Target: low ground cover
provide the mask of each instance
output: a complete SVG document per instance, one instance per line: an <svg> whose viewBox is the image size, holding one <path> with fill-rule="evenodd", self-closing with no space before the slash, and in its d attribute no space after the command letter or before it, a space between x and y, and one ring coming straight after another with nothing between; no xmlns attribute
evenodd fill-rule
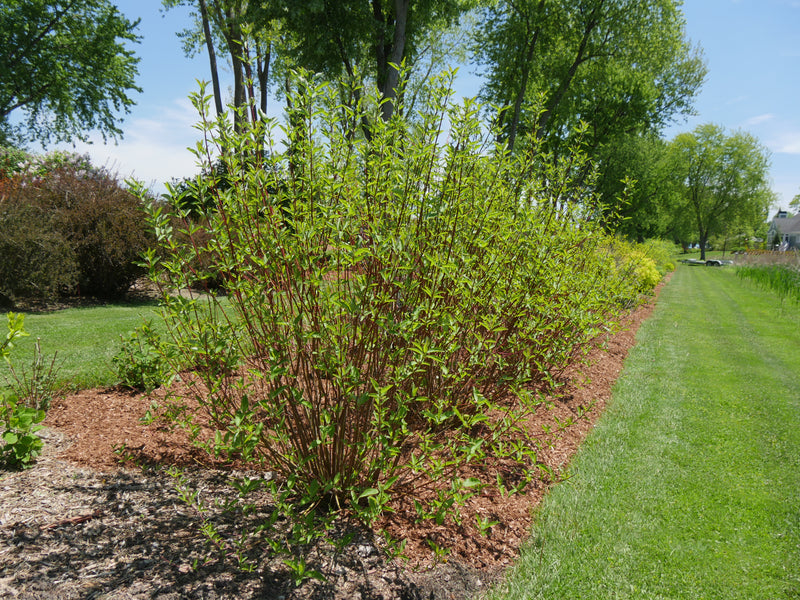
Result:
<svg viewBox="0 0 800 600"><path fill-rule="evenodd" d="M797 491L800 487L800 395L800 356L796 351L800 309L781 305L776 295L740 281L732 270L679 267L652 317L641 330L606 414L587 440L574 463L568 480L554 489L538 513L530 542L508 585L494 597L535 599L601 598L676 599L796 598L800 592L800 526L797 516Z"/></svg>

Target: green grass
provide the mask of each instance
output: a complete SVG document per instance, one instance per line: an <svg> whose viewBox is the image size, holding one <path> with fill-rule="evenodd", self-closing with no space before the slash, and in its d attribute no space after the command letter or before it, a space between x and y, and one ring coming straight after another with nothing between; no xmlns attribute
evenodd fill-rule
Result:
<svg viewBox="0 0 800 600"><path fill-rule="evenodd" d="M798 307L781 306L778 297L739 280L732 269L679 267L669 285L664 289L653 317L643 325L615 389L609 408L576 457L567 481L555 487L539 510L530 541L502 596L513 599L767 599L800 598L800 311Z"/></svg>
<svg viewBox="0 0 800 600"><path fill-rule="evenodd" d="M95 307L66 309L54 312L25 314L25 330L31 335L20 340L11 356L13 363L23 368L32 361L35 339L40 338L41 351L45 357L50 357L57 351L58 379L74 389L80 389L112 385L116 383L111 360L121 347L120 335L127 336L142 323L144 318L155 318L156 304L121 303ZM0 384L9 371L4 362L0 367Z"/></svg>

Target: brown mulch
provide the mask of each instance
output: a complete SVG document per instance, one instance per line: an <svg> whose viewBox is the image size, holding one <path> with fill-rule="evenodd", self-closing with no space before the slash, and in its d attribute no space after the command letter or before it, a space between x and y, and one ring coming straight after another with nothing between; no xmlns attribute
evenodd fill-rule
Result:
<svg viewBox="0 0 800 600"><path fill-rule="evenodd" d="M405 543L401 556L392 558L382 535L339 518L333 525L328 542L310 542L294 560L321 575L296 585L286 556L269 552L263 543L239 537L242 530L254 530L272 510L271 497L259 491L246 507L228 483L232 477L269 478L272 474L236 471L242 467L213 460L189 443L186 434L157 421L147 426L140 421L153 400L117 389L85 390L53 402L45 424L45 453L29 471L0 473L0 598L153 598L161 600L185 598L347 599L442 599L475 597L501 578L505 568L514 562L529 532L533 511L551 484L546 476L534 481L522 494L504 495L487 488L465 504L461 524L415 523L413 516L399 511L381 523L396 543ZM620 331L591 353L587 364L571 368L559 396L541 405L527 425L537 432L538 460L554 474L564 468L603 411L639 326L654 308L654 300L631 313ZM280 519L270 531L270 537L280 539L288 525ZM496 523L481 536L476 526L477 517ZM237 569L236 554L253 565L252 571ZM205 531L216 530L218 544L213 548ZM571 422L564 430L556 424Z"/></svg>

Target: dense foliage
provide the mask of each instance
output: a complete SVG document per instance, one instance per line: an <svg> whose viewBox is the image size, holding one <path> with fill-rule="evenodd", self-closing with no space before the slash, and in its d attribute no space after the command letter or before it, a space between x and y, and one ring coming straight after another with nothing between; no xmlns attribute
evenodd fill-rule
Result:
<svg viewBox="0 0 800 600"><path fill-rule="evenodd" d="M642 295L650 293L658 284L667 273L675 269L672 257L678 249L669 242L650 240L642 244L633 243L620 238L608 238L607 247L610 263L619 278L628 281L629 285L624 287L616 288L617 294L616 301L622 305L632 306L638 303Z"/></svg>
<svg viewBox="0 0 800 600"><path fill-rule="evenodd" d="M143 271L135 263L148 244L140 200L123 188L114 176L105 170L93 167L86 157L60 153L20 160L19 151L0 152L1 159L5 176L0 178L0 252L4 258L0 265L0 293L13 298L22 296L43 298L76 293L106 298L119 297Z"/></svg>
<svg viewBox="0 0 800 600"><path fill-rule="evenodd" d="M138 60L125 44L138 41L135 32L138 23L129 22L110 1L104 0L17 0L0 4L0 144L14 139L49 141L71 141L75 138L85 139L88 131L94 129L106 136L118 137L122 133L116 124L118 111L129 109L133 102L129 95L132 91L141 91L135 84ZM15 129L8 118L18 109L25 114L22 126Z"/></svg>
<svg viewBox="0 0 800 600"><path fill-rule="evenodd" d="M228 189L209 187L216 205L200 220L184 209L181 197L150 205L150 219L161 249L149 252L152 280L165 288L161 306L171 341L167 359L187 390L177 404L192 398L219 431L211 446L262 463L279 475L282 493L298 493L311 502L324 499L356 508L374 519L397 489L409 491L427 481L451 477L458 491L457 466L511 449L501 442L519 416L536 404L536 391L609 326L633 282L607 259L608 250L592 199L571 177L584 169L578 150L570 161L551 161L534 142L526 153L512 155L481 127L479 105L452 105L446 81L433 82L419 123L410 122L397 110L387 122L379 118L370 138L354 137L341 115L356 122L363 116L337 103L339 90L307 78L295 85L291 101L295 111L286 129L290 151L263 153L262 147L272 148L274 123L261 123L241 133L209 116L209 98L195 97L209 145L201 156L209 167L218 155L226 165ZM226 295L171 295L170 290L188 288L213 276L220 278ZM535 465L535 443L531 440L517 447L522 474ZM373 97L357 107L374 119L377 103ZM213 272L203 271L198 264L212 264Z"/></svg>
<svg viewBox="0 0 800 600"><path fill-rule="evenodd" d="M474 48L477 60L485 66L485 84L481 94L495 105L509 107L500 116L504 135L513 149L517 135L527 132L540 138L548 138L553 145L569 135L579 121L589 123L591 135L586 141L594 150L622 135L658 130L676 116L689 110L706 72L701 56L686 39L681 3L674 0L517 0L486 3L475 37Z"/></svg>

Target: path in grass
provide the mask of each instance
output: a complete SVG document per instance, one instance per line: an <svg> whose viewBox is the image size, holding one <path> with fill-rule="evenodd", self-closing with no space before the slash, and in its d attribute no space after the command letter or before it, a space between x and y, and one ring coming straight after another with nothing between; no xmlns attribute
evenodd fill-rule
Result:
<svg viewBox="0 0 800 600"><path fill-rule="evenodd" d="M512 599L764 599L800 598L800 307L780 304L779 298L737 278L732 268L680 267L663 291L653 317L639 329L638 344L629 355L609 408L573 463L570 480L556 487L541 508L530 544L504 592Z"/></svg>

